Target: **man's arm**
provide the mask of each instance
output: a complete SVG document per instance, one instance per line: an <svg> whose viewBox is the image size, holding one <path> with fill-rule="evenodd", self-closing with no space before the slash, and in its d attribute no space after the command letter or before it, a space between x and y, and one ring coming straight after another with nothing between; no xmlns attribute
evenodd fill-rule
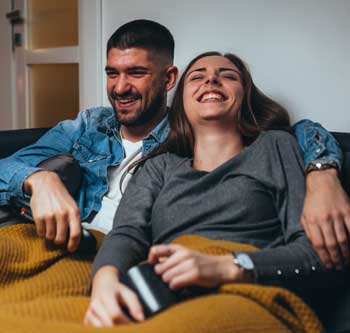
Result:
<svg viewBox="0 0 350 333"><path fill-rule="evenodd" d="M48 239L53 240L57 243L63 243L66 239L69 229L69 235L68 250L73 251L77 248L80 238L80 225L79 210L74 200L68 192L60 179L55 173L44 171L36 166L45 159L63 152L71 152L74 143L84 130L86 125L86 113L84 112L78 115L77 119L73 120L63 121L50 130L34 144L24 148L7 158L0 160L0 169L4 171L0 173L0 205L8 204L13 199L19 198L24 199L31 194L31 199L30 203L39 236L44 236Z"/></svg>
<svg viewBox="0 0 350 333"><path fill-rule="evenodd" d="M322 170L317 170L317 168L311 168L316 170L307 173L306 178L306 194L301 221L308 237L311 241L322 261L328 267L334 266L339 269L350 261L349 245L350 221L350 207L349 200L339 180L337 170L333 168ZM308 120L303 120L294 125L295 134L304 155L305 171L310 170L310 165L319 163L334 164L340 169L342 160L342 152L337 142L333 136L319 124Z"/></svg>

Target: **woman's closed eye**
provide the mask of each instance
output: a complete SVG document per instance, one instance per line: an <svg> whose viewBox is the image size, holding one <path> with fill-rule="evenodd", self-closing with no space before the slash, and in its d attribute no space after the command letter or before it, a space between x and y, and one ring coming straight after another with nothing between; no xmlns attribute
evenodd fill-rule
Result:
<svg viewBox="0 0 350 333"><path fill-rule="evenodd" d="M196 74L198 75L194 75L189 78L190 81L194 81L203 79L205 77L201 74Z"/></svg>
<svg viewBox="0 0 350 333"><path fill-rule="evenodd" d="M222 78L227 79L234 81L237 81L238 80L238 76L233 74L224 74L223 73Z"/></svg>

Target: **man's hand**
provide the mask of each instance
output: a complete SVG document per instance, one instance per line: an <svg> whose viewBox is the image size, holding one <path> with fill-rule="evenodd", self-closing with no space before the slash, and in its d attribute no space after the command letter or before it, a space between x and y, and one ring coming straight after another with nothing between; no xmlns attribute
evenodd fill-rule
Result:
<svg viewBox="0 0 350 333"><path fill-rule="evenodd" d="M40 237L44 237L49 240L53 240L57 244L63 244L66 240L69 232L69 238L67 247L68 251L73 252L77 249L80 241L81 231L81 223L79 210L75 202L56 173L48 171L38 171L27 178L24 183L24 190L31 195L30 205L34 221L36 225L37 233Z"/></svg>
<svg viewBox="0 0 350 333"><path fill-rule="evenodd" d="M245 282L243 269L233 264L233 255L216 256L203 254L197 251L192 250L180 245L171 244L169 245L157 245L152 247L149 253L148 262L156 266L154 268L157 274L161 275L164 282L168 283L170 288L174 289L178 289L183 287L196 285L206 287L217 287L224 283L235 282Z"/></svg>
<svg viewBox="0 0 350 333"><path fill-rule="evenodd" d="M350 206L348 197L344 191L338 178L337 171L333 169L311 172L307 175L306 182L306 194L301 221L308 237L312 243L321 259L327 268L335 267L340 270L345 264L349 264L350 257L349 248L350 218Z"/></svg>
<svg viewBox="0 0 350 333"><path fill-rule="evenodd" d="M141 305L136 294L131 290L119 281L119 274L116 268L112 266L103 266L96 274L93 283L91 300L84 319L84 324L100 327L107 326L112 326L116 324L126 324L131 322L128 316L122 311L122 306L125 306L128 310L131 317L137 321L143 321L144 317Z"/></svg>

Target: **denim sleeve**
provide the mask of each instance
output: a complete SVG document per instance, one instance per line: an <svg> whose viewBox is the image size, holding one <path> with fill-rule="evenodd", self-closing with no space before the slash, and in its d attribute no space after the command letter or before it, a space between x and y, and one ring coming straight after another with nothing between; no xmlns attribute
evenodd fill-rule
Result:
<svg viewBox="0 0 350 333"><path fill-rule="evenodd" d="M324 128L319 124L306 119L304 119L296 123L293 127L295 134L297 140L302 150L304 160L305 170L310 162L327 162L332 161L336 162L339 170L341 169L342 161L342 152L336 139Z"/></svg>
<svg viewBox="0 0 350 333"><path fill-rule="evenodd" d="M0 160L0 205L8 204L13 197L25 198L25 194L23 190L23 183L26 178L33 173L42 169L35 167L41 162L49 157L60 153L71 152L74 143L84 130L87 125L89 112L81 112L75 120L67 120L59 123L45 134L35 143L19 150L9 157Z"/></svg>

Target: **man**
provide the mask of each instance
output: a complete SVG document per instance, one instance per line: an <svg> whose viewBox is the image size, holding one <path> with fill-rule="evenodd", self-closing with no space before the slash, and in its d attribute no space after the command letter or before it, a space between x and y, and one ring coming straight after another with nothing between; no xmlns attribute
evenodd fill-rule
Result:
<svg viewBox="0 0 350 333"><path fill-rule="evenodd" d="M69 234L67 247L69 251L75 251L79 243L81 232L81 221L89 221L91 226L106 232L111 229L114 214L122 194L119 185L121 177L133 161L146 154L165 140L168 133L166 98L168 93L175 85L178 74L177 68L173 66L174 42L172 35L163 25L147 20L138 20L122 25L110 38L107 45L107 92L112 108L100 107L81 112L76 119L62 122L46 133L36 144L25 148L8 158L0 161L0 204L4 205L17 198L26 198L31 194L30 203L38 234L58 244L65 243ZM308 121L296 125L296 135L305 155L306 164L311 172L307 177L307 192L303 216L303 223L309 236L327 266L334 264L340 268L344 258L348 257L348 230L350 230L350 208L337 176L335 166L340 164L340 152L334 139L321 127ZM84 174L80 189L75 201L71 196L56 173L42 170L36 166L44 160L62 152L71 153L79 162ZM318 168L325 171L311 171Z"/></svg>

